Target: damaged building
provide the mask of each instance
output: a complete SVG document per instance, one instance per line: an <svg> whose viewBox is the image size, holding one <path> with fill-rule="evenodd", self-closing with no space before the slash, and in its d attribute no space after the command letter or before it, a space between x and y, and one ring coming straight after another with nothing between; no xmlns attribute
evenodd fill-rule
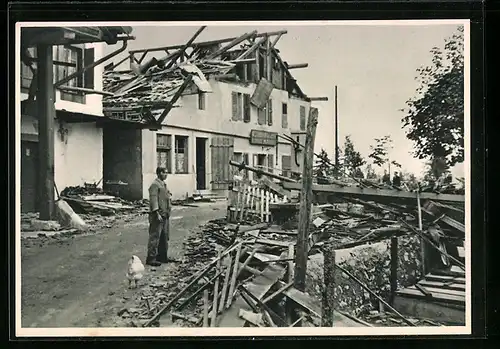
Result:
<svg viewBox="0 0 500 349"><path fill-rule="evenodd" d="M288 177L295 171L300 171L301 157L290 142L279 136L287 136L300 141L305 137L306 120L312 100L302 91L290 71L294 68L304 68L308 64L288 65L274 46L286 31L267 33L250 32L238 37L193 43L204 27L201 27L188 43L172 46L130 51L130 70L117 70L119 64L108 66L104 74L104 89L108 93L103 100L103 114L110 119L121 120L121 128L114 125L104 129L104 183L128 183L119 189L130 199L148 198L148 185L154 179L156 166L166 167L169 173L167 183L175 200L194 195L225 195L236 171L228 162L232 160L263 168ZM259 175L246 171L246 175L252 180ZM155 57L146 58L149 53Z"/></svg>
<svg viewBox="0 0 500 349"><path fill-rule="evenodd" d="M43 180L40 175L45 172L40 166L45 164L48 168L52 168L50 176L60 190L70 186L79 186L85 183L98 183L102 177L103 167L103 130L98 121L103 118L102 107L102 77L103 67L97 64L126 49L126 40L120 50L104 58L104 44L114 44L121 39L120 35L128 35L133 28L122 27L33 28L22 28L22 61L20 69L21 107L20 139L21 185L21 212L39 212L41 202L46 203L46 198L41 199L39 191ZM49 105L55 103L55 113L54 122L50 121L51 134L47 135L49 148L53 142L53 151L41 150L39 124L41 110L37 91L44 82L37 81L40 61L46 67L51 65L55 95L53 100L48 101ZM36 53L40 44L52 49L52 54L41 58ZM42 92L49 90L44 87Z"/></svg>

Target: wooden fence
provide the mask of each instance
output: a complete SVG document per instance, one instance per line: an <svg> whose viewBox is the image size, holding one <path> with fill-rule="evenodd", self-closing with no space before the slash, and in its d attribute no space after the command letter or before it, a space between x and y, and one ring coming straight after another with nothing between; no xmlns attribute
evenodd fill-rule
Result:
<svg viewBox="0 0 500 349"><path fill-rule="evenodd" d="M233 183L232 190L229 191L228 210L228 220L231 222L240 222L253 217L257 218L262 222L270 222L271 218L271 213L269 207L271 203L287 202L287 197L278 195L267 189L258 186L257 184L246 181L236 180Z"/></svg>

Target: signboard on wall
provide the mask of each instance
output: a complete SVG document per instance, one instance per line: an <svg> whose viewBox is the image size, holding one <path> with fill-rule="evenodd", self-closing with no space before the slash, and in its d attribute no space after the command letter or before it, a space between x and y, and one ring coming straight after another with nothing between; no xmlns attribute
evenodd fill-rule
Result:
<svg viewBox="0 0 500 349"><path fill-rule="evenodd" d="M250 137L250 144L254 145L267 146L276 146L277 142L277 133L275 132L271 132L259 130L251 130Z"/></svg>

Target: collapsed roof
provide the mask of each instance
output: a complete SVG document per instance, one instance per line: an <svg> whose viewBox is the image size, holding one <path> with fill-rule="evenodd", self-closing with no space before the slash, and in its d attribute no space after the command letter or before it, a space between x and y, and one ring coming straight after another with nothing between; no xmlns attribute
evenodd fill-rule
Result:
<svg viewBox="0 0 500 349"><path fill-rule="evenodd" d="M212 92L208 79L213 78L219 80L236 83L260 82L262 80L269 80L275 88L286 90L292 95L307 100L307 96L303 93L289 71L292 67L282 60L274 46L278 40L286 31L259 33L255 31L236 37L197 43L193 42L205 27L201 27L187 43L180 45L131 51L129 56L117 64L106 67L103 77L103 86L107 94L103 99L103 111L105 116L142 123L160 125L180 96L192 94ZM124 61L130 58L130 70L119 71L113 69ZM145 55L155 52L166 52L166 56L159 58L154 57L144 62ZM142 56L138 60L134 55L142 52ZM308 65L297 65L298 69Z"/></svg>

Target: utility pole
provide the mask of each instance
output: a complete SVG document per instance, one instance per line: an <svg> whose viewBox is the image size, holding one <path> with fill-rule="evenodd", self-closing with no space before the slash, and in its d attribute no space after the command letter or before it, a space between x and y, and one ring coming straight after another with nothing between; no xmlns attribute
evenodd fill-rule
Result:
<svg viewBox="0 0 500 349"><path fill-rule="evenodd" d="M295 258L294 287L301 291L305 292L305 286L307 263L308 245L307 247L313 194L312 189L313 168L314 154L314 145L318 120L318 109L311 107L309 114L307 126L303 164L302 186L300 200L298 230L297 246Z"/></svg>
<svg viewBox="0 0 500 349"><path fill-rule="evenodd" d="M49 220L53 219L54 207L54 137L55 101L55 92L53 80L53 53L51 45L38 45L37 50L38 61L37 70L37 94L36 101L38 109L39 129L39 190L38 203L41 220Z"/></svg>
<svg viewBox="0 0 500 349"><path fill-rule="evenodd" d="M335 101L335 164L337 177L339 175L338 171L339 161L339 154L338 135L338 112L337 93L337 85L335 85L335 93L334 97Z"/></svg>

